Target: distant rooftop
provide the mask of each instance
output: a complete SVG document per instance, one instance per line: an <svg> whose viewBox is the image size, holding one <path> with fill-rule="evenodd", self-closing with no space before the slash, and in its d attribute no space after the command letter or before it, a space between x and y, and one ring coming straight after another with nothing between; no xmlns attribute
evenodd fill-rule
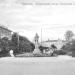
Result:
<svg viewBox="0 0 75 75"><path fill-rule="evenodd" d="M13 32L9 29L7 29L9 28L5 26L0 24L0 28L4 29L10 32Z"/></svg>
<svg viewBox="0 0 75 75"><path fill-rule="evenodd" d="M56 40L52 40L42 41L45 42L55 42L60 41L65 42L67 41L58 39Z"/></svg>

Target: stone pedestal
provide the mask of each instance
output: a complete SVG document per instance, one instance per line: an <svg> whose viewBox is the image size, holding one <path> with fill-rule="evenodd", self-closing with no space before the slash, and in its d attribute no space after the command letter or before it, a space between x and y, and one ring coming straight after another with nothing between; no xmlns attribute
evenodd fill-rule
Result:
<svg viewBox="0 0 75 75"><path fill-rule="evenodd" d="M34 49L33 54L41 54L41 51L38 49Z"/></svg>
<svg viewBox="0 0 75 75"><path fill-rule="evenodd" d="M36 34L35 39L35 50L34 48L33 54L41 54L41 52L39 48L39 44L38 41L39 37L38 34Z"/></svg>
<svg viewBox="0 0 75 75"><path fill-rule="evenodd" d="M35 43L35 48L33 52L33 54L40 54L41 52L39 48L39 44L37 43Z"/></svg>

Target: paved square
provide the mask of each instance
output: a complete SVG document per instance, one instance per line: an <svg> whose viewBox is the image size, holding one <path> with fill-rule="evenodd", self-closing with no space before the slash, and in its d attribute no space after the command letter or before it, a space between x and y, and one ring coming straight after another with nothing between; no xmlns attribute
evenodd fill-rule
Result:
<svg viewBox="0 0 75 75"><path fill-rule="evenodd" d="M39 58L36 57L32 58L34 57L28 58L30 57L26 58L18 58L10 57L8 58L1 58L0 61L0 75L75 75L75 58L70 58L64 57L66 58L58 57L37 57Z"/></svg>

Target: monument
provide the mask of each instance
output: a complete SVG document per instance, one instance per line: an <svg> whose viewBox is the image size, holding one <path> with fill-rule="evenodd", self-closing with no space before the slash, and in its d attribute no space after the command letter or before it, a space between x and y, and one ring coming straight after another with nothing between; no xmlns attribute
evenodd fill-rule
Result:
<svg viewBox="0 0 75 75"><path fill-rule="evenodd" d="M38 42L39 38L39 37L37 33L36 34L34 38L35 44L35 48L33 52L33 54L40 54L41 52L39 49L39 40Z"/></svg>

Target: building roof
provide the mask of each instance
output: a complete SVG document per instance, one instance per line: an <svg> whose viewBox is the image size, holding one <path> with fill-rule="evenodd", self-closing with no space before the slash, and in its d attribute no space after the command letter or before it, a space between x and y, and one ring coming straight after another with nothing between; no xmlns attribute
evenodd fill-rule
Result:
<svg viewBox="0 0 75 75"><path fill-rule="evenodd" d="M44 41L41 43L48 42L59 42L57 41L67 42L65 40L61 40L57 39L59 40L50 40Z"/></svg>
<svg viewBox="0 0 75 75"><path fill-rule="evenodd" d="M1 28L10 32L13 32L11 30L4 26L1 26L0 24L0 28Z"/></svg>

